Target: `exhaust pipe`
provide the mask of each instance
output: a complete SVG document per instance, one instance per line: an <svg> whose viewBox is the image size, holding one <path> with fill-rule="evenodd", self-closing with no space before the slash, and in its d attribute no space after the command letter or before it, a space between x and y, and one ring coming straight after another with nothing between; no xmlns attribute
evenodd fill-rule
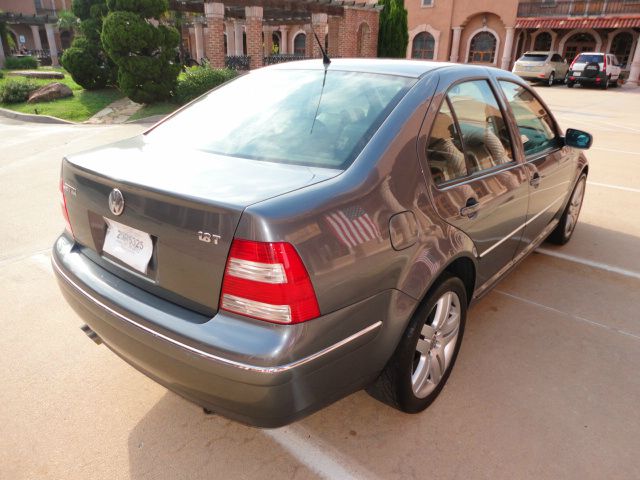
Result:
<svg viewBox="0 0 640 480"><path fill-rule="evenodd" d="M85 324L81 327L80 327L83 332L93 341L98 345L99 345L103 343L100 337L86 324Z"/></svg>

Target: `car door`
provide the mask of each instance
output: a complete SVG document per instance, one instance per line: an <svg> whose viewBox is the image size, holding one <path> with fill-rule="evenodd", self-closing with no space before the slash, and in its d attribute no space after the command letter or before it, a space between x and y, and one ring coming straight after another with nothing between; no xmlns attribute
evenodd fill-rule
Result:
<svg viewBox="0 0 640 480"><path fill-rule="evenodd" d="M526 219L528 199L528 177L525 168L514 156L512 134L504 119L504 106L499 103L489 78L475 78L456 81L460 74L441 74L439 86L441 96L432 102L430 112L432 119L422 159L431 175L430 189L435 210L445 221L466 233L474 242L478 264L478 284L482 285L493 277L512 260L520 242L521 228Z"/></svg>
<svg viewBox="0 0 640 480"><path fill-rule="evenodd" d="M526 223L518 252L522 250L544 231L562 206L571 185L571 179L575 175L572 166L570 150L565 147L554 119L547 109L530 88L510 80L500 79L498 82L508 104L512 118L518 128L519 140L518 148L524 157L524 162L529 180L530 197Z"/></svg>
<svg viewBox="0 0 640 480"><path fill-rule="evenodd" d="M610 74L612 80L618 80L621 72L621 68L616 56L612 54L607 55L608 59L608 63L611 67Z"/></svg>

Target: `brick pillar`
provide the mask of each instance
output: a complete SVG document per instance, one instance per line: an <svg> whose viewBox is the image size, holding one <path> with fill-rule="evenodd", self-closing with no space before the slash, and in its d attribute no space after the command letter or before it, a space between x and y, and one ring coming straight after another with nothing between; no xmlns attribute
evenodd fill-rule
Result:
<svg viewBox="0 0 640 480"><path fill-rule="evenodd" d="M314 58L314 45L316 41L313 35L313 30L311 24L307 24L304 26L305 36L305 58Z"/></svg>
<svg viewBox="0 0 640 480"><path fill-rule="evenodd" d="M327 30L327 26L328 20L327 14L319 13L318 14L314 13L312 16L311 30L312 44L312 48L311 52L313 58L322 58L322 53L320 47L313 33L317 34L318 38L322 44L324 49L324 41Z"/></svg>
<svg viewBox="0 0 640 480"><path fill-rule="evenodd" d="M328 20L328 54L330 58L340 57L339 49L340 47L340 28L342 20L342 17L338 16L331 16Z"/></svg>
<svg viewBox="0 0 640 480"><path fill-rule="evenodd" d="M281 26L280 29L281 34L280 43L280 53L283 54L289 54L289 46L288 44L289 40L288 36L289 28L288 26Z"/></svg>
<svg viewBox="0 0 640 480"><path fill-rule="evenodd" d="M204 4L208 28L208 32L205 47L207 56L213 68L225 68L224 33L224 4L208 2Z"/></svg>
<svg viewBox="0 0 640 480"><path fill-rule="evenodd" d="M245 27L247 42L247 50L246 54L251 57L250 60L250 69L259 68L263 66L263 46L262 35L263 27L262 23L263 11L263 7L253 6L251 7L245 7L245 14L246 20Z"/></svg>

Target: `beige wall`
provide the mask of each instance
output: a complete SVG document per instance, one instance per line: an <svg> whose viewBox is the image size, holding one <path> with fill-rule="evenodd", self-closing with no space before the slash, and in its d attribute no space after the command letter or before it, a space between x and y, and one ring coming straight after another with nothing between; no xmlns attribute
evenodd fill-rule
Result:
<svg viewBox="0 0 640 480"><path fill-rule="evenodd" d="M498 47L495 64L500 65L506 37L506 27L511 27L515 25L518 2L514 0L509 1L489 0L432 0L433 5L429 7L422 7L422 0L405 0L405 7L408 12L409 42L407 56L410 57L412 40L415 35L421 31L427 31L436 37L436 49L435 60L442 61L449 61L451 54L452 36L452 28L458 26L463 28L459 45L458 62L467 62L468 44L472 33L483 28L495 32L498 37ZM483 26L483 18L487 20Z"/></svg>

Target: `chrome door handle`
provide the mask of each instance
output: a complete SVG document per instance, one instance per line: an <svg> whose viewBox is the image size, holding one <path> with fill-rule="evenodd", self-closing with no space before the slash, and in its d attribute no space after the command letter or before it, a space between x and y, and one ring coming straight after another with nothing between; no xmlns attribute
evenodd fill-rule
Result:
<svg viewBox="0 0 640 480"><path fill-rule="evenodd" d="M467 200L465 207L460 208L460 215L465 217L471 218L476 215L480 207L480 203L474 198L472 197Z"/></svg>
<svg viewBox="0 0 640 480"><path fill-rule="evenodd" d="M539 174L540 173L535 172L533 176L530 181L530 185L534 187L534 188L538 188L541 182L541 178Z"/></svg>

